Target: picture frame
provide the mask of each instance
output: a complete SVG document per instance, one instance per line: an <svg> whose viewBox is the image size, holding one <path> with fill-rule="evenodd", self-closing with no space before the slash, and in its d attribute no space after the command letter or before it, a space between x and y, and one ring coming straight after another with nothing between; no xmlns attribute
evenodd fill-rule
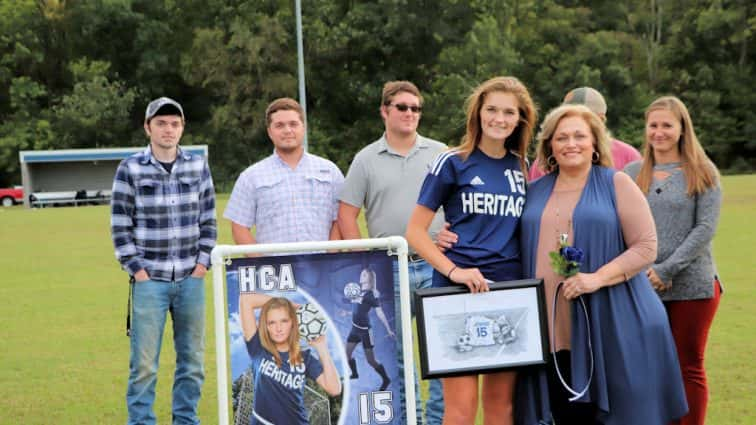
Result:
<svg viewBox="0 0 756 425"><path fill-rule="evenodd" d="M536 365L546 364L548 350L548 332L543 279L527 279L489 283L490 292L470 293L466 286L458 285L448 287L418 289L415 293L417 316L416 320L422 379L488 373Z"/></svg>

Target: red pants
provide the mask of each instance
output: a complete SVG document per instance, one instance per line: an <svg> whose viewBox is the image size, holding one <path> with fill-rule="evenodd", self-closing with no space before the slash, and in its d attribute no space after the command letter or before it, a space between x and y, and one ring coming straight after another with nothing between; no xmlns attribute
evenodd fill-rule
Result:
<svg viewBox="0 0 756 425"><path fill-rule="evenodd" d="M714 296L709 299L664 302L665 304L677 350L682 373L689 410L688 414L672 424L677 425L704 425L706 416L706 410L708 399L708 389L704 365L704 356L708 333L721 297L721 288L718 280L714 280Z"/></svg>

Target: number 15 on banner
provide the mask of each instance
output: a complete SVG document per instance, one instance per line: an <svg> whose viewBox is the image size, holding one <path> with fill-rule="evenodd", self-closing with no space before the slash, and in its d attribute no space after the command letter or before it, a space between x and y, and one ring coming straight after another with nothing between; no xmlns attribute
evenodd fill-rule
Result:
<svg viewBox="0 0 756 425"><path fill-rule="evenodd" d="M359 393L359 409L360 425L381 424L391 423L394 417L392 403L392 391L375 391L368 393Z"/></svg>

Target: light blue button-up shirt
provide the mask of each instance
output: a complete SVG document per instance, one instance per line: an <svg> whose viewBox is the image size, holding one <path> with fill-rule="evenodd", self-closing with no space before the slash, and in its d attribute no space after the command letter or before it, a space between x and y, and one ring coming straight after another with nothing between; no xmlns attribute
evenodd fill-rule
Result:
<svg viewBox="0 0 756 425"><path fill-rule="evenodd" d="M343 174L332 161L305 152L295 169L290 168L275 151L272 155L246 169L237 180L224 213L224 217L240 225L251 228L256 227L255 239L259 243L298 242L303 241L324 241L329 239L330 229L337 218L338 208L338 199L344 180Z"/></svg>

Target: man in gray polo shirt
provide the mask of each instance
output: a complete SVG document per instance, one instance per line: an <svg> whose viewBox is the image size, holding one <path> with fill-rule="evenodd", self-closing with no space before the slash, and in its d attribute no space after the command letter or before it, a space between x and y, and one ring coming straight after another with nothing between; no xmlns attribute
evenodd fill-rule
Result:
<svg viewBox="0 0 756 425"><path fill-rule="evenodd" d="M359 239L361 236L357 221L360 210L364 206L369 237L384 237L405 234L407 222L417 202L421 185L432 163L440 153L446 149L445 145L437 141L420 136L417 131L422 109L422 96L414 84L407 81L392 81L384 85L380 110L385 126L385 132L382 137L358 152L351 164L341 193L338 217L338 223L343 239ZM410 291L431 286L433 268L410 250L409 269ZM430 424L441 424L443 415L443 395L440 381L432 379L425 411L426 422ZM396 330L401 342L401 326L399 320L399 287L395 286L395 304ZM431 236L435 236L443 224L443 214L437 214L430 228ZM419 402L417 408L418 423L422 422L422 410ZM394 277L398 286L398 270L395 262ZM401 394L401 403L404 410L404 391L402 387ZM403 376L403 366L400 362L400 376ZM399 360L403 359L400 342Z"/></svg>

